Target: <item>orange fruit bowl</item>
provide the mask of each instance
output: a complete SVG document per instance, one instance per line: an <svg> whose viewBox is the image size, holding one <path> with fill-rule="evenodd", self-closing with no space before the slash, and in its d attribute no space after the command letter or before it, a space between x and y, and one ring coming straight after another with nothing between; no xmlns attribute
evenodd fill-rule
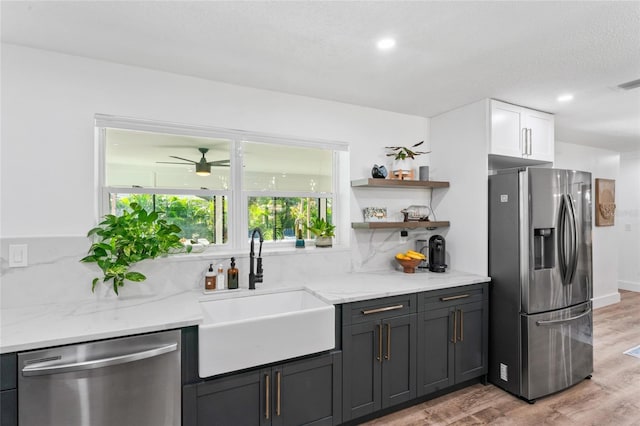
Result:
<svg viewBox="0 0 640 426"><path fill-rule="evenodd" d="M395 259L403 268L403 272L406 273L415 273L415 268L423 261L420 259L401 259L395 258Z"/></svg>

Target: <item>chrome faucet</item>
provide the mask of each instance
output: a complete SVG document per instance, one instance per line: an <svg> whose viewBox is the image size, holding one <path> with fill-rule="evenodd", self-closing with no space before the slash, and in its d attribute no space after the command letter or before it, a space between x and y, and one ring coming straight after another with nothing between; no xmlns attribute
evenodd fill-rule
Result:
<svg viewBox="0 0 640 426"><path fill-rule="evenodd" d="M250 262L249 285L249 290L255 290L255 283L262 283L263 279L263 273L261 253L263 241L263 236L259 228L255 228L251 234L250 253ZM254 239L256 233L258 233L260 242L258 255L257 260L257 266L254 274L254 260L255 256L254 249Z"/></svg>

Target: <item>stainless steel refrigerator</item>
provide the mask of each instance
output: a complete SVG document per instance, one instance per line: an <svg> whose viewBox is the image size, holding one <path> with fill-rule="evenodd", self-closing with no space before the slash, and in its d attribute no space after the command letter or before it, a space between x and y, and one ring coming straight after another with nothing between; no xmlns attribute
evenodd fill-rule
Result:
<svg viewBox="0 0 640 426"><path fill-rule="evenodd" d="M593 370L592 281L591 198L591 174L586 172L545 168L523 168L503 171L489 177L489 274L492 279L490 298L490 323L489 380L496 385L530 402L573 385L590 376Z"/></svg>

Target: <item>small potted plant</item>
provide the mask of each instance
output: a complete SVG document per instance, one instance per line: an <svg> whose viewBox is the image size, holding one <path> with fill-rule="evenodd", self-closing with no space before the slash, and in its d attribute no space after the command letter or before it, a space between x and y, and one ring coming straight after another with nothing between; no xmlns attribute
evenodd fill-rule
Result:
<svg viewBox="0 0 640 426"><path fill-rule="evenodd" d="M319 217L315 217L312 221L311 225L305 225L306 229L315 235L316 237L315 243L316 247L332 247L332 239L335 235L335 225L331 224L324 219Z"/></svg>
<svg viewBox="0 0 640 426"><path fill-rule="evenodd" d="M394 163L392 169L394 177L402 179L406 177L413 178L413 165L411 160L415 160L415 157L424 154L430 153L430 151L418 151L414 149L425 142L421 141L409 147L399 146L388 146L384 148L392 150L385 155L389 157L394 157Z"/></svg>
<svg viewBox="0 0 640 426"><path fill-rule="evenodd" d="M102 282L112 281L113 291L118 294L119 287L123 286L125 280L140 282L145 280L146 276L139 272L129 271L132 265L144 259L151 259L177 251L190 251L191 247L183 245L178 234L182 230L177 225L169 223L156 212L148 213L143 207L136 203L130 203L131 212L125 211L121 216L107 215L99 225L88 232L88 237L94 237L94 241L89 250L89 254L80 260L81 262L97 264L103 272ZM92 291L94 291L100 277L95 277L92 282Z"/></svg>

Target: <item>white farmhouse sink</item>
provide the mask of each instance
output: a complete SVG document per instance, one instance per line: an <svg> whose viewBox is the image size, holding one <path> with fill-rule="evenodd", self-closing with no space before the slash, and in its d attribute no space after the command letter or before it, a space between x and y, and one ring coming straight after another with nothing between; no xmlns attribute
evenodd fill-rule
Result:
<svg viewBox="0 0 640 426"><path fill-rule="evenodd" d="M335 309L333 305L325 302L304 289L262 294L254 294L224 299L201 301L200 305L204 316L204 321L199 327L199 376L203 378L331 349L335 347Z"/></svg>

